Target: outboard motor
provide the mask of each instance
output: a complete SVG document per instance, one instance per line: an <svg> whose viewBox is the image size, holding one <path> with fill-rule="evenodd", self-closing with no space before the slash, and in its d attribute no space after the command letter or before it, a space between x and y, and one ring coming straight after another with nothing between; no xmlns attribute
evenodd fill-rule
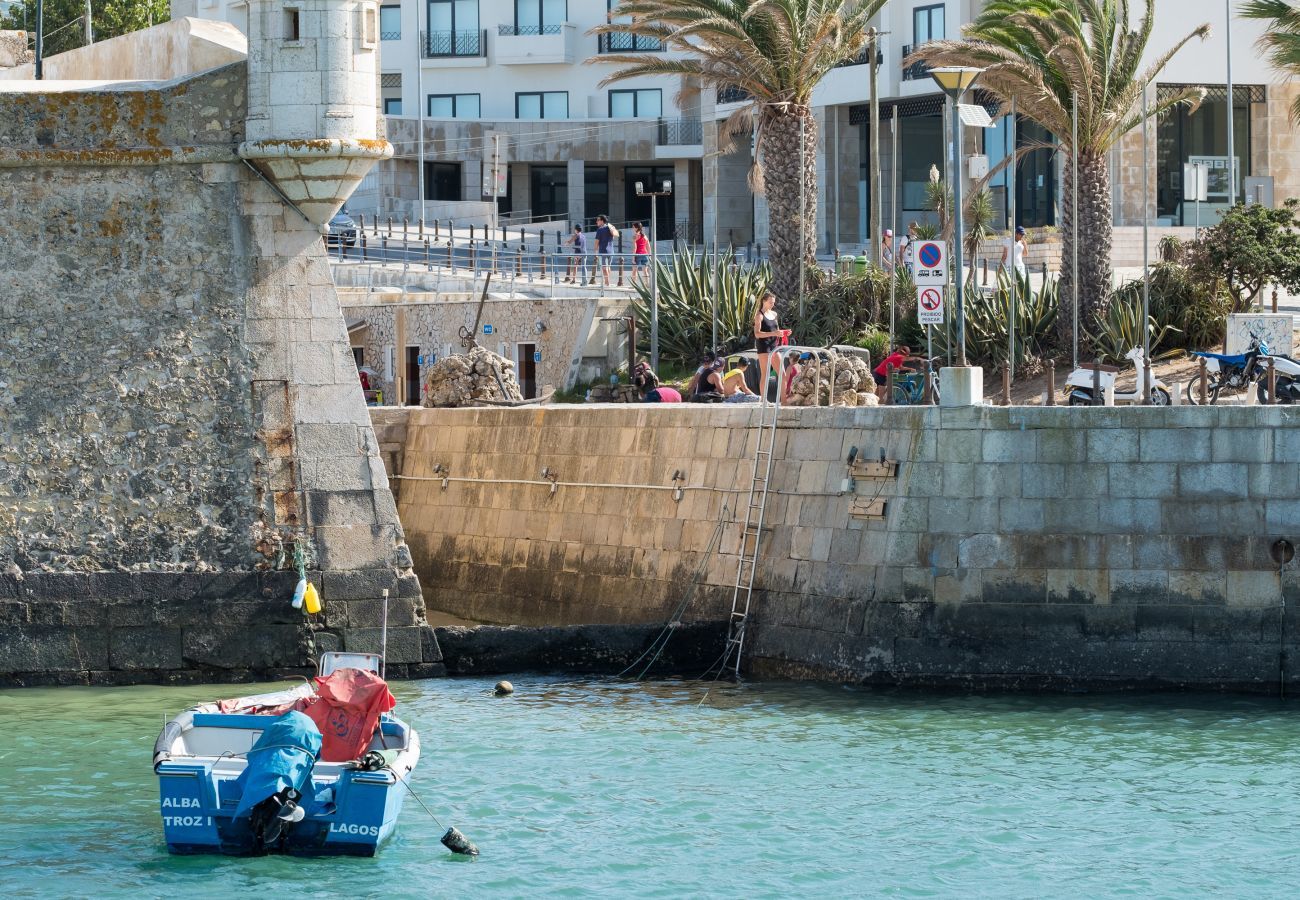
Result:
<svg viewBox="0 0 1300 900"><path fill-rule="evenodd" d="M247 766L235 783L242 791L234 819L248 816L256 847L263 850L276 850L296 824L304 818L304 794L311 794L311 772L320 755L322 736L314 721L303 713L290 711L274 719L247 753Z"/></svg>

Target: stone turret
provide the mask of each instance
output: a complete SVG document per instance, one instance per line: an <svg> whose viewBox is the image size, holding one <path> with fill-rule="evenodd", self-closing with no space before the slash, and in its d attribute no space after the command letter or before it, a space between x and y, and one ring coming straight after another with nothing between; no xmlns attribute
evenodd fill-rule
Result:
<svg viewBox="0 0 1300 900"><path fill-rule="evenodd" d="M378 4L372 0L250 0L248 39L248 82L246 135L238 153L275 184L284 195L314 223L324 227L376 161L392 156L392 147L379 135L376 104L378 57Z"/></svg>

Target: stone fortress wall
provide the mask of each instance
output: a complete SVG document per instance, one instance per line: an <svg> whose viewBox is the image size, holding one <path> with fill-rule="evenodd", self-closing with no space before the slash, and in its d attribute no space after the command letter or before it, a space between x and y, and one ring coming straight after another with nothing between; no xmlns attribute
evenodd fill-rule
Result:
<svg viewBox="0 0 1300 900"><path fill-rule="evenodd" d="M1294 661L1300 640L1300 578L1293 564L1280 573L1269 549L1279 537L1300 544L1300 446L1294 413L1284 407L1070 409L969 407L783 410L745 665L755 674L888 683L1076 687L1193 686L1272 690L1278 686L1281 649ZM727 527L717 554L706 554L725 504L731 516L746 503L755 438L753 408L691 405L490 410L372 410L381 441L401 440L399 507L429 608L484 622L526 624L645 623L665 620L699 570L704 574L686 619L723 620L730 613L739 525ZM898 462L893 477L858 477L852 494L841 493L852 447L860 461ZM549 487L543 467L561 482L641 487ZM474 482L442 482L439 467ZM1287 680L1300 682L1300 666L1288 664Z"/></svg>
<svg viewBox="0 0 1300 900"><path fill-rule="evenodd" d="M436 640L424 624L420 591L357 381L319 230L286 205L235 153L244 136L246 63L237 63L164 82L0 82L0 197L10 212L0 222L0 682L21 684L241 678L309 670L322 649L378 650L383 590L390 591L389 672L397 675L441 672ZM312 620L291 607L293 547L306 547L309 569L325 600L324 614ZM148 30L129 37L147 43Z"/></svg>

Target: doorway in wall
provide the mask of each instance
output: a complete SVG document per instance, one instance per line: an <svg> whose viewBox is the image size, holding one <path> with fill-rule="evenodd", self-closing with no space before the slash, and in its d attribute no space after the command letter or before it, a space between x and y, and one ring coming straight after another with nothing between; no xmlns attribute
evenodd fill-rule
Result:
<svg viewBox="0 0 1300 900"><path fill-rule="evenodd" d="M534 399L537 395L536 372L536 363L535 359L536 345L532 343L518 343L516 347L516 370L522 394L525 399Z"/></svg>
<svg viewBox="0 0 1300 900"><path fill-rule="evenodd" d="M406 346L404 371L405 385L405 405L411 406L419 405L421 388L420 379L419 346Z"/></svg>

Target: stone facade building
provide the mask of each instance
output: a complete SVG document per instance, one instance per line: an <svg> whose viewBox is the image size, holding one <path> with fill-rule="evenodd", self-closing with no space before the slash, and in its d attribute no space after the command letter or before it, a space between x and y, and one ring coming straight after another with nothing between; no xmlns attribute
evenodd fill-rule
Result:
<svg viewBox="0 0 1300 900"><path fill-rule="evenodd" d="M0 197L11 214L0 225L0 655L0 681L20 684L236 678L309 669L322 649L378 650L383 606L388 603L390 674L439 672L437 644L424 624L421 594L360 390L320 231L373 161L389 152L373 115L377 7L366 0L253 1L250 57L228 56L243 40L230 26L176 22L94 45L78 71L82 50L49 61L60 81L0 80ZM311 619L289 605L300 563L322 591L325 612ZM142 80L141 60L162 59L158 80Z"/></svg>

